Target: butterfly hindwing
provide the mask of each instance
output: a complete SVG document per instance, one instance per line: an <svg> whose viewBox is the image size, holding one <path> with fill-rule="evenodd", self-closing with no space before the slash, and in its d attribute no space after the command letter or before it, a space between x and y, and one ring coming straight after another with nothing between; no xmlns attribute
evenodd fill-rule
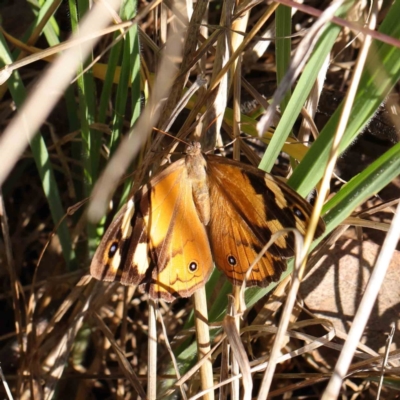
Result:
<svg viewBox="0 0 400 400"><path fill-rule="evenodd" d="M285 228L296 228L304 235L311 212L311 207L304 199L282 182L256 168L224 158L206 155L208 177L212 207L209 234L214 259L218 267L225 272L233 284L241 284L249 267L264 246L274 233ZM294 255L294 248L293 235L289 234L281 237L270 247L253 269L248 281L248 285L266 286L272 281L278 280L286 265L285 259ZM317 235L321 234L324 228L321 220Z"/></svg>

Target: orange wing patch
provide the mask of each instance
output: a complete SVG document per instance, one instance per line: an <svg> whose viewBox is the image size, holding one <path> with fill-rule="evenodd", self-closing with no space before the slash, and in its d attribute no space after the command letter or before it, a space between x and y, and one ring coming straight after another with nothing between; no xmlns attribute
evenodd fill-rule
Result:
<svg viewBox="0 0 400 400"><path fill-rule="evenodd" d="M225 272L232 283L237 285L241 284L249 267L273 234L285 228L296 228L304 235L311 211L311 206L300 196L286 185L258 169L225 158L214 156L206 156L211 200L211 219L209 229L209 233L213 256L218 268ZM286 267L285 259L294 255L294 238L289 234L281 237L273 244L254 267L248 281L248 286L266 286L272 281L277 281ZM324 226L322 219L317 231L317 235L323 234Z"/></svg>
<svg viewBox="0 0 400 400"><path fill-rule="evenodd" d="M149 293L152 298L159 298L170 301L179 296L188 297L208 280L213 267L211 252L205 228L198 215L193 199L191 182L187 175L187 170L184 164L177 168L175 163L168 168L162 173L162 177L155 182L150 182L140 201L140 208L144 217L145 224L148 228L149 246L152 262L152 271L149 275Z"/></svg>

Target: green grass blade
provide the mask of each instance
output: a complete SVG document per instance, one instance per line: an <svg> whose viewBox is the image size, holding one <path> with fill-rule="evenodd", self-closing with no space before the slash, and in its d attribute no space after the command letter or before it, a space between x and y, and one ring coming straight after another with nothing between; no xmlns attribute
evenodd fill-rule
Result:
<svg viewBox="0 0 400 400"><path fill-rule="evenodd" d="M291 52L291 39L290 37L292 28L291 19L291 13L292 9L286 6L280 5L276 11L276 24L275 22L276 30L276 57L277 79L278 86L284 77L287 71L290 62ZM288 90L281 104L281 110L284 111L291 97L291 91Z"/></svg>
<svg viewBox="0 0 400 400"><path fill-rule="evenodd" d="M332 24L328 24L324 32L318 42L300 78L278 125L271 141L266 151L260 164L260 168L268 172L270 172L286 140L289 135L305 101L312 88L324 61L331 50L336 40L341 28ZM340 14L346 13L347 7L342 6Z"/></svg>
<svg viewBox="0 0 400 400"><path fill-rule="evenodd" d="M341 223L361 204L367 199L380 191L396 177L400 174L400 143L398 143L380 157L363 171L352 179L340 189L340 191L325 204L323 210L327 229L327 233Z"/></svg>
<svg viewBox="0 0 400 400"><path fill-rule="evenodd" d="M30 145L42 184L43 189L48 202L53 221L55 226L60 222L57 232L65 261L68 268L73 269L76 267L75 262L75 254L72 248L72 243L65 219L60 223L63 218L65 214L58 189L47 148L39 131L30 144ZM18 108L22 105L26 97L26 91L19 74L15 71L7 82L11 95ZM0 34L0 62L3 66L12 62L11 56L5 40L2 34Z"/></svg>
<svg viewBox="0 0 400 400"><path fill-rule="evenodd" d="M366 65L373 68L364 70L346 131L341 142L340 151L344 151L353 141L374 114L383 100L400 78L400 49L383 43L374 41ZM307 154L288 182L295 189L304 196L308 194L321 178L328 158L333 138L339 119L342 107L341 105L332 116ZM400 25L397 20L400 13L400 1L396 0L381 26L379 31L400 40ZM385 71L385 75L380 72Z"/></svg>

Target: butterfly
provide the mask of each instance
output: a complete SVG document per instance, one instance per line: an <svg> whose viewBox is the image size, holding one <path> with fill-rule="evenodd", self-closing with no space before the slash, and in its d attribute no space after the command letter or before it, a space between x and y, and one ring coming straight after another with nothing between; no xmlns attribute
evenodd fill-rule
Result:
<svg viewBox="0 0 400 400"><path fill-rule="evenodd" d="M309 203L282 181L254 167L219 156L202 154L200 144L192 141L186 149L186 156L173 163L143 186L121 209L109 227L94 255L90 269L91 275L97 279L107 281L118 281L126 285L138 285L145 284L151 298L171 301L178 297L188 297L207 282L215 264L235 286L242 284L250 265L274 233L285 228L297 228L304 236L309 221L312 209ZM279 237L254 267L247 282L247 286L266 286L273 281L278 281L286 266L286 259L294 256L294 238L292 233ZM320 236L326 227L320 218L315 235Z"/></svg>

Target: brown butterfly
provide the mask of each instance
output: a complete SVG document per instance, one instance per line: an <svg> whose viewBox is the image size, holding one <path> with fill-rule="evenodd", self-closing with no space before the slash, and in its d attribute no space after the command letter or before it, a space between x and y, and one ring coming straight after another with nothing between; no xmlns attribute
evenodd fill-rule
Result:
<svg viewBox="0 0 400 400"><path fill-rule="evenodd" d="M143 186L120 211L105 234L94 256L90 269L91 275L100 280L111 281L117 280L126 285L146 284L151 298L171 301L180 296L187 297L206 283L213 269L213 259L219 269L223 271L231 282L236 285L242 284L249 266L274 233L285 228L297 228L304 236L311 212L310 204L283 182L254 167L218 156L202 154L200 144L194 141L187 148L185 157L173 163ZM277 281L286 267L285 259L294 256L294 237L290 234L279 237L253 268L247 285L265 287L272 281ZM321 235L326 227L320 218L315 235Z"/></svg>

